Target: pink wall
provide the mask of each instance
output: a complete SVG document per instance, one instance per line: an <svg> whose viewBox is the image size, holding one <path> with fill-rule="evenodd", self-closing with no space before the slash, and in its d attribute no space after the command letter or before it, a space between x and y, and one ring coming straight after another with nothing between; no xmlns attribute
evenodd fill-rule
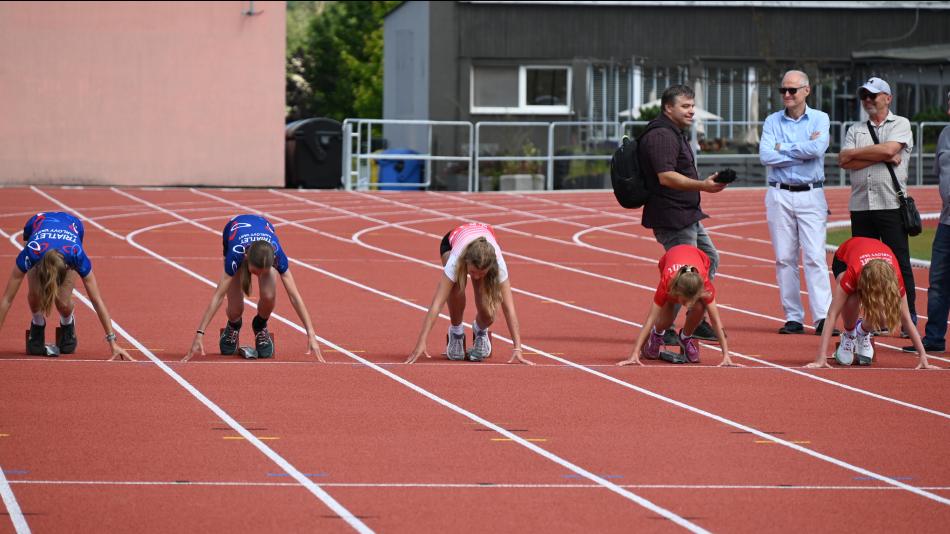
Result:
<svg viewBox="0 0 950 534"><path fill-rule="evenodd" d="M242 16L250 2L225 1L221 2L0 2L0 184L68 184L281 186L284 182L285 52L285 2L253 2L257 16Z"/></svg>

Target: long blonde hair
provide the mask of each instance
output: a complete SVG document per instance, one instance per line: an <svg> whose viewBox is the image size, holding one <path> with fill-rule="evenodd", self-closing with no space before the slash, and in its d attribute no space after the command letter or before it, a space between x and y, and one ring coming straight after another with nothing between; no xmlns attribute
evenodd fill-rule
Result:
<svg viewBox="0 0 950 534"><path fill-rule="evenodd" d="M499 267L495 250L485 237L478 237L469 244L460 256L456 269L456 281L464 292L468 277L467 266L470 264L477 269L486 271L481 283L482 291L490 308L494 309L496 305L501 299L501 291L499 279Z"/></svg>
<svg viewBox="0 0 950 534"><path fill-rule="evenodd" d="M44 314L49 314L54 304L61 287L65 282L68 274L68 269L64 258L61 252L57 250L49 250L35 266L37 280L39 283L38 294L40 298L40 307Z"/></svg>
<svg viewBox="0 0 950 534"><path fill-rule="evenodd" d="M879 259L874 259L865 264L858 278L856 286L864 313L864 321L873 329L895 330L900 322L901 298L897 275L889 262Z"/></svg>
<svg viewBox="0 0 950 534"><path fill-rule="evenodd" d="M243 260L239 268L241 286L243 291L246 296L250 296L251 276L249 269L250 264L261 270L271 268L274 263L275 247L270 243L263 240L259 240L252 243L247 249Z"/></svg>
<svg viewBox="0 0 950 534"><path fill-rule="evenodd" d="M688 265L683 265L671 280L667 289L668 295L675 298L685 298L691 304L700 298L705 295L704 288L704 280L696 268Z"/></svg>

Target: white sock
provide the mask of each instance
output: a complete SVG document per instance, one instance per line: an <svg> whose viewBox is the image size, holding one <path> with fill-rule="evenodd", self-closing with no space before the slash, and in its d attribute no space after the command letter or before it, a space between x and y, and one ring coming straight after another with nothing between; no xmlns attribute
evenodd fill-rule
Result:
<svg viewBox="0 0 950 534"><path fill-rule="evenodd" d="M664 335L665 331L666 330L656 330L658 329L654 326L652 329L652 332L657 335Z"/></svg>
<svg viewBox="0 0 950 534"><path fill-rule="evenodd" d="M486 329L482 328L477 322L477 319L473 321L473 329L476 335L478 335Z"/></svg>
<svg viewBox="0 0 950 534"><path fill-rule="evenodd" d="M458 325L451 325L450 328L450 333L457 336L459 335L463 335L464 333L464 326L460 324Z"/></svg>
<svg viewBox="0 0 950 534"><path fill-rule="evenodd" d="M60 324L63 326L69 325L73 323L74 321L74 313L72 313L67 317L60 316Z"/></svg>
<svg viewBox="0 0 950 534"><path fill-rule="evenodd" d="M693 337L692 336L688 336L683 333L683 331L682 330L679 334L679 338L684 341L689 339Z"/></svg>
<svg viewBox="0 0 950 534"><path fill-rule="evenodd" d="M33 314L32 323L38 326L45 326L46 322L45 320L45 316L42 312L38 312Z"/></svg>
<svg viewBox="0 0 950 534"><path fill-rule="evenodd" d="M864 331L863 327L862 329L863 324L860 320L856 325L855 330L856 335L860 336L864 336L868 335L868 332Z"/></svg>

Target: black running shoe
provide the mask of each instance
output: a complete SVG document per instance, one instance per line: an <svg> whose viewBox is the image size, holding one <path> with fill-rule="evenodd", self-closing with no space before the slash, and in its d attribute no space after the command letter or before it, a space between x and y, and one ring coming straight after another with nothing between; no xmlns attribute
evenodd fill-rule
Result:
<svg viewBox="0 0 950 534"><path fill-rule="evenodd" d="M219 347L221 355L231 355L235 354L238 348L239 340L239 329L233 329L228 323L222 332L219 342Z"/></svg>
<svg viewBox="0 0 950 534"><path fill-rule="evenodd" d="M676 331L672 328L669 328L664 331L662 341L662 345L667 346L679 346L679 337Z"/></svg>
<svg viewBox="0 0 950 534"><path fill-rule="evenodd" d="M705 341L718 341L718 338L715 332L709 323L704 319L695 329L691 337Z"/></svg>
<svg viewBox="0 0 950 534"><path fill-rule="evenodd" d="M27 353L32 355L46 356L45 337L45 325L37 325L31 323L27 340Z"/></svg>
<svg viewBox="0 0 950 534"><path fill-rule="evenodd" d="M62 325L57 328L57 345L62 354L70 354L74 353L77 347L78 341L75 330L75 321L67 325Z"/></svg>
<svg viewBox="0 0 950 534"><path fill-rule="evenodd" d="M778 331L779 334L804 334L804 326L802 323L795 321L787 321ZM821 328L823 328L823 323L821 323Z"/></svg>
<svg viewBox="0 0 950 534"><path fill-rule="evenodd" d="M266 327L255 334L255 348L258 354L258 358L272 358L274 351L274 346L273 341Z"/></svg>

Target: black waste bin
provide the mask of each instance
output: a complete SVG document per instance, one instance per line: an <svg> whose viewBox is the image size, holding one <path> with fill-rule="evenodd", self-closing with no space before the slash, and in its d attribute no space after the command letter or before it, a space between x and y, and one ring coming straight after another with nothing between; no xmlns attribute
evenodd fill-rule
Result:
<svg viewBox="0 0 950 534"><path fill-rule="evenodd" d="M342 187L342 126L340 122L327 118L310 118L292 122L286 126L285 183L287 188L309 188L332 189Z"/></svg>

